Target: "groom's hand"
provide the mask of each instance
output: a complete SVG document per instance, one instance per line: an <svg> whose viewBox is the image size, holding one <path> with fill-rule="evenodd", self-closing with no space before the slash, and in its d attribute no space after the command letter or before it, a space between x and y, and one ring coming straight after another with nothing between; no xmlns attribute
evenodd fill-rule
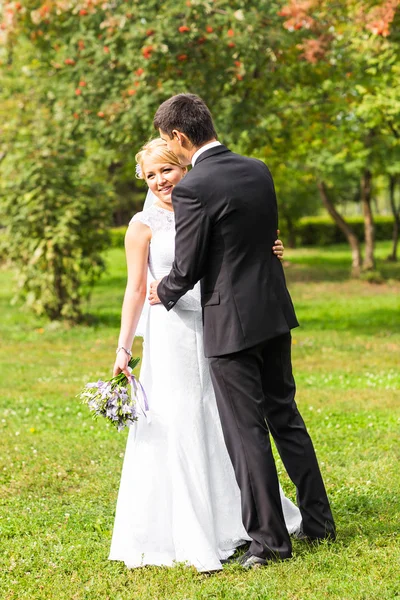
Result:
<svg viewBox="0 0 400 600"><path fill-rule="evenodd" d="M150 290L148 298L150 304L153 305L157 304L161 302L159 298L157 293L158 285L161 280L161 279L155 281L150 284Z"/></svg>

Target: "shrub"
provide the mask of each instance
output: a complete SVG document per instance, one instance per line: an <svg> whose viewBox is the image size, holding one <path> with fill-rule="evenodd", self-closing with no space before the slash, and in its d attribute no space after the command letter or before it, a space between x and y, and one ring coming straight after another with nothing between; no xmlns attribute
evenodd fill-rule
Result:
<svg viewBox="0 0 400 600"><path fill-rule="evenodd" d="M0 191L2 198L2 209L1 222L7 226L2 240L8 259L17 267L18 296L22 296L27 304L39 314L45 314L52 320L63 318L76 321L81 317L81 300L99 276L104 267L101 251L108 246L108 233L106 229L110 220L110 203L101 184L91 184L90 177L82 166L82 152L72 144L58 143L50 149L46 147L32 150L28 155L21 153L19 163L14 155L13 160L2 164L3 181Z"/></svg>
<svg viewBox="0 0 400 600"><path fill-rule="evenodd" d="M329 216L319 216L317 217L305 217L300 220L296 228L296 244L299 246L323 246L337 244L346 242L346 238L342 232ZM388 216L375 216L375 232L376 240L379 241L391 239L393 227L393 218ZM364 236L364 223L362 217L349 217L345 220L352 228L359 239L362 240Z"/></svg>
<svg viewBox="0 0 400 600"><path fill-rule="evenodd" d="M125 235L127 228L127 226L123 226L119 227L115 227L109 230L110 238L110 243L111 247L116 248L120 248L124 246L124 241Z"/></svg>

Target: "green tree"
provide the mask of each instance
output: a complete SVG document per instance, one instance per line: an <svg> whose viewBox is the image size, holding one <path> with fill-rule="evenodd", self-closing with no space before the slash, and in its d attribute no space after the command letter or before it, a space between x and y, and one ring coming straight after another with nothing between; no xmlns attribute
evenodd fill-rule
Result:
<svg viewBox="0 0 400 600"><path fill-rule="evenodd" d="M338 5L324 0L303 2L292 0L280 13L297 49L300 65L291 69L293 85L289 98L299 106L295 117L302 126L293 128L304 143L299 143L299 153L317 179L322 200L329 213L346 235L352 249L353 261L353 274L358 275L362 269L374 269L374 226L372 208L372 195L374 178L393 171L393 157L398 148L397 122L400 116L399 60L398 10L400 2L395 0L357 2L346 0ZM365 255L362 263L359 241L340 213L334 199L340 197L338 191L346 180L350 191L358 179L358 192L355 196L362 205L365 228Z"/></svg>
<svg viewBox="0 0 400 600"><path fill-rule="evenodd" d="M7 256L18 268L18 292L38 314L44 314L55 320L63 318L74 321L82 317L81 303L84 287L89 291L105 266L100 252L105 248L108 239L106 227L110 213L109 201L103 187L95 183L81 150L75 144L55 139L46 131L43 137L39 136L28 155L23 147L18 155L7 156L1 165L2 183L0 188L2 220L8 224L5 239L7 246Z"/></svg>
<svg viewBox="0 0 400 600"><path fill-rule="evenodd" d="M0 29L2 76L2 112L9 114L1 146L3 186L13 185L13 199L40 192L43 208L54 195L51 188L73 199L78 221L85 218L78 211L80 195L89 212L93 197L105 199L111 184L122 211L126 196L140 189L134 178L134 155L143 142L154 133L151 119L159 103L176 92L191 91L205 98L213 112L221 139L235 149L266 160L276 180L282 217L292 238L296 220L306 212L315 211L317 190L326 208L346 233L352 248L354 274L361 270L360 244L339 211L342 200L358 197L364 208L366 249L363 268L374 268L373 219L371 201L374 179L396 173L381 159L385 152L397 157L397 126L399 111L397 10L400 0L348 0L333 4L327 0L276 0L268 3L221 0L199 0L154 2L86 0L23 0L3 3ZM33 170L36 158L33 148L40 154L36 175L44 184L38 187L33 177L14 176L23 160ZM31 268L24 285L28 288L36 273ZM93 241L93 256L98 257L100 245ZM41 153L43 149L52 157L51 166ZM6 203L5 218L10 218L12 206ZM15 248L14 260L23 263L22 257ZM54 314L75 313L60 307ZM103 231L107 218L96 223ZM89 260L90 246L85 246L84 254ZM78 291L82 279L71 286ZM34 219L42 219L38 207ZM78 235L73 243L84 244ZM91 172L92 180L81 177Z"/></svg>

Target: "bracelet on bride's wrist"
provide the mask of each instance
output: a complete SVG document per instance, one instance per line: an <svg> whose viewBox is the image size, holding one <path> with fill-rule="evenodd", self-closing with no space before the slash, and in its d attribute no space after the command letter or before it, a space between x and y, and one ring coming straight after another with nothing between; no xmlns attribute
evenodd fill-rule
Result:
<svg viewBox="0 0 400 600"><path fill-rule="evenodd" d="M120 350L124 350L127 355L131 357L132 357L132 352L128 349L124 348L126 347L121 346L116 349L116 353L117 355Z"/></svg>

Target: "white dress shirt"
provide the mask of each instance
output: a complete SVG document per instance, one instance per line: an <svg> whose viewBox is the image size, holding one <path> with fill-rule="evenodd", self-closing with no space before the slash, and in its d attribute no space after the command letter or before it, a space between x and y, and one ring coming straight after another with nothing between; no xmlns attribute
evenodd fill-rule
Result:
<svg viewBox="0 0 400 600"><path fill-rule="evenodd" d="M194 154L191 159L192 167L194 167L196 161L201 154L205 151L222 144L218 141L213 141L199 148Z"/></svg>

